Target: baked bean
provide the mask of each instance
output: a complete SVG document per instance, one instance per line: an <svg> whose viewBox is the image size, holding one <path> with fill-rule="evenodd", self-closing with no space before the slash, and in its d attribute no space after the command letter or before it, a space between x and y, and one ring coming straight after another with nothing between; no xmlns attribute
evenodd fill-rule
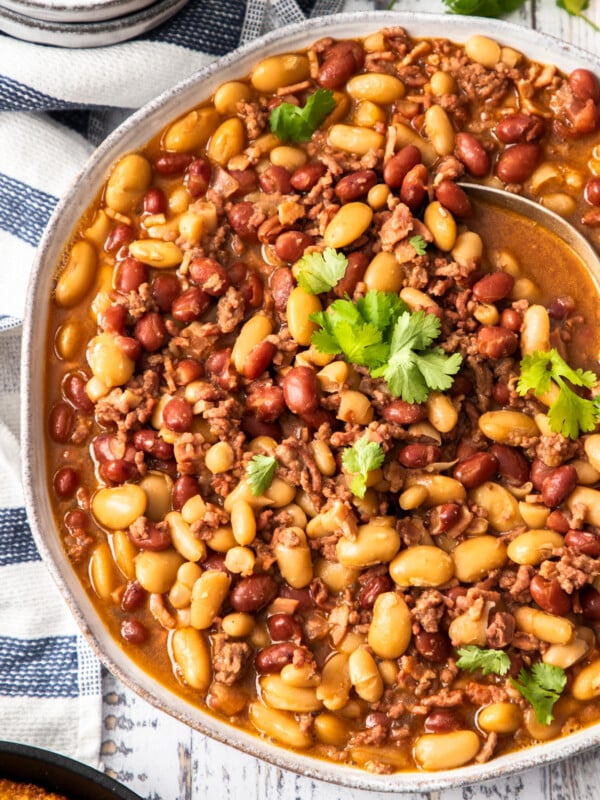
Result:
<svg viewBox="0 0 600 800"><path fill-rule="evenodd" d="M376 663L372 655L364 648L359 648L350 653L349 658L349 665L350 679L351 683L359 697L370 703L375 703L380 700L384 690L384 685Z"/></svg>
<svg viewBox="0 0 600 800"><path fill-rule="evenodd" d="M478 452L460 461L454 468L453 473L453 477L462 483L465 488L470 489L474 488L491 479L496 473L498 466L497 458L490 452Z"/></svg>
<svg viewBox="0 0 600 800"><path fill-rule="evenodd" d="M357 200L365 195L377 182L377 175L374 170L366 169L352 173L342 178L335 186L334 191L339 200L343 203L346 203Z"/></svg>
<svg viewBox="0 0 600 800"><path fill-rule="evenodd" d="M510 559L518 564L535 565L552 556L553 550L557 549L563 546L564 540L561 534L551 530L542 529L540 530L530 530L515 537L508 545L507 553Z"/></svg>
<svg viewBox="0 0 600 800"><path fill-rule="evenodd" d="M487 68L492 69L500 61L501 52L499 44L494 40L488 37L481 35L472 35L465 43L465 52L469 58Z"/></svg>
<svg viewBox="0 0 600 800"><path fill-rule="evenodd" d="M409 609L400 595L395 592L384 592L377 597L373 609L373 614L368 634L368 643L375 654L381 658L399 658L407 649L412 635Z"/></svg>
<svg viewBox="0 0 600 800"><path fill-rule="evenodd" d="M521 412L506 410L500 410L496 411L486 412L479 418L479 427L482 433L487 437L497 442L504 444L509 444L513 435L520 436L535 436L539 435L539 430L534 420L527 415Z"/></svg>
<svg viewBox="0 0 600 800"><path fill-rule="evenodd" d="M355 76L349 80L346 89L351 96L357 100L366 100L383 105L388 105L403 97L405 93L405 87L401 80L394 76L386 73L374 72L368 72Z"/></svg>
<svg viewBox="0 0 600 800"><path fill-rule="evenodd" d="M148 160L143 155L132 153L124 156L115 166L108 180L105 193L106 203L109 207L122 214L128 214L141 200L144 194L150 185L152 177L152 169Z"/></svg>
<svg viewBox="0 0 600 800"><path fill-rule="evenodd" d="M175 630L172 636L171 645L174 660L181 673L183 679L187 685L203 694L208 690L212 677L212 668L210 647L204 634L192 627L182 627Z"/></svg>
<svg viewBox="0 0 600 800"><path fill-rule="evenodd" d="M446 733L428 733L420 736L415 745L415 759L422 769L429 771L452 769L466 764L474 759L480 748L480 739L474 731L466 730L456 730Z"/></svg>
<svg viewBox="0 0 600 800"><path fill-rule="evenodd" d="M437 186L435 190L435 197L444 207L454 215L458 217L464 217L469 216L472 212L472 206L469 198L465 191L453 181L447 180L443 180Z"/></svg>
<svg viewBox="0 0 600 800"><path fill-rule="evenodd" d="M532 607L520 606L515 610L514 615L517 629L533 635L545 642L564 645L569 642L573 634L573 625L568 619L541 611Z"/></svg>
<svg viewBox="0 0 600 800"><path fill-rule="evenodd" d="M373 210L367 205L360 202L351 202L342 206L328 224L323 235L323 240L326 246L336 248L343 248L360 237L368 227L373 217Z"/></svg>
<svg viewBox="0 0 600 800"><path fill-rule="evenodd" d="M336 550L338 559L344 566L352 568L363 568L381 563L388 563L396 554L400 547L400 539L396 530L385 519L375 518L366 525L359 526L356 538L352 540L343 537L337 541Z"/></svg>
<svg viewBox="0 0 600 800"><path fill-rule="evenodd" d="M243 326L238 335L231 352L231 361L239 374L244 374L244 369L252 351L259 345L272 333L273 327L271 319L265 314L261 313L257 313L248 320Z"/></svg>
<svg viewBox="0 0 600 800"><path fill-rule="evenodd" d="M363 276L363 281L369 290L392 292L397 293L401 289L404 279L404 269L393 253L385 252L378 252L369 263Z"/></svg>
<svg viewBox="0 0 600 800"><path fill-rule="evenodd" d="M309 294L303 287L296 286L289 294L286 310L286 314L289 330L292 337L298 344L307 346L311 343L312 334L316 331L318 326L310 319L311 315L323 309L319 299L316 295Z"/></svg>
<svg viewBox="0 0 600 800"><path fill-rule="evenodd" d="M584 486L577 486L566 500L566 505L572 512L579 503L584 515L584 521L589 524L598 527L600 526L600 491Z"/></svg>
<svg viewBox="0 0 600 800"><path fill-rule="evenodd" d="M92 244L85 240L80 240L72 246L66 265L59 275L54 291L54 298L59 307L70 308L82 300L92 286L97 271L97 256L96 251Z"/></svg>
<svg viewBox="0 0 600 800"><path fill-rule="evenodd" d="M328 142L334 147L348 153L352 153L360 156L365 155L371 150L376 150L382 147L384 143L384 135L372 129L338 123L332 126L328 132Z"/></svg>
<svg viewBox="0 0 600 800"><path fill-rule="evenodd" d="M455 136L453 126L447 113L441 105L433 104L425 111L424 120L424 130L435 151L438 156L447 156L454 150L455 142Z"/></svg>
<svg viewBox="0 0 600 800"><path fill-rule="evenodd" d="M289 747L300 749L307 749L312 743L311 735L306 733L291 713L267 707L260 702L254 702L249 705L249 719L258 731Z"/></svg>
<svg viewBox="0 0 600 800"><path fill-rule="evenodd" d="M493 732L500 734L508 734L513 733L521 726L522 720L522 713L518 706L509 702L494 702L482 708L477 717L477 723L484 731Z"/></svg>
<svg viewBox="0 0 600 800"><path fill-rule="evenodd" d="M506 184L521 183L529 178L538 164L541 158L541 149L539 144L535 143L523 143L516 144L504 150L498 158L495 169L496 175Z"/></svg>
<svg viewBox="0 0 600 800"><path fill-rule="evenodd" d="M440 202L436 201L429 203L425 210L424 217L424 222L431 233L435 244L439 249L447 252L451 251L455 243L457 234L456 227L456 223L451 213L442 206Z"/></svg>
<svg viewBox="0 0 600 800"><path fill-rule="evenodd" d="M460 581L466 583L474 583L481 579L492 570L502 567L505 563L507 556L506 545L499 539L494 536L482 535L474 538L465 540L456 546L450 555L454 561L455 577Z"/></svg>
<svg viewBox="0 0 600 800"><path fill-rule="evenodd" d="M487 152L481 143L473 134L466 132L457 132L455 139L455 153L457 157L464 165L468 173L474 177L483 177L488 174L490 167L490 158Z"/></svg>
<svg viewBox="0 0 600 800"><path fill-rule="evenodd" d="M477 333L477 346L479 354L486 358L495 359L504 358L513 354L517 349L519 342L517 335L513 332L500 326L493 326L491 325L480 328Z"/></svg>
<svg viewBox="0 0 600 800"><path fill-rule="evenodd" d="M446 583L453 577L454 569L451 557L438 547L427 545L415 545L402 551L394 557L389 566L390 575L396 584L402 588L413 586L440 586Z"/></svg>
<svg viewBox="0 0 600 800"><path fill-rule="evenodd" d="M529 588L532 598L542 610L554 615L563 616L567 615L571 610L571 598L561 587L557 579L546 580L539 574L533 576Z"/></svg>

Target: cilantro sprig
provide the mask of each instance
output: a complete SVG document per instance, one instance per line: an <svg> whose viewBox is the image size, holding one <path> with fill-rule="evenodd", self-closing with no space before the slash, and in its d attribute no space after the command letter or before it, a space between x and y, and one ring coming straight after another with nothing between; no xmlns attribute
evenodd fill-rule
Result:
<svg viewBox="0 0 600 800"><path fill-rule="evenodd" d="M357 440L353 446L343 450L342 461L345 468L354 476L351 483L350 488L353 494L361 499L365 496L368 473L380 467L384 460L384 454L382 446L378 443L369 441L368 435L364 435L361 439Z"/></svg>
<svg viewBox="0 0 600 800"><path fill-rule="evenodd" d="M425 254L427 246L427 243L422 235L418 234L413 236L409 239L409 242L412 246L417 254L421 256Z"/></svg>
<svg viewBox="0 0 600 800"><path fill-rule="evenodd" d="M504 650L488 649L481 648L475 645L467 645L458 649L459 658L456 663L461 670L474 671L480 669L484 675L496 674L502 676L506 674L510 668L511 663L508 655Z"/></svg>
<svg viewBox="0 0 600 800"><path fill-rule="evenodd" d="M304 106L300 107L290 103L283 102L272 110L269 118L271 131L284 141L306 142L310 140L314 132L321 124L330 112L334 110L336 104L332 91L328 89L318 89L309 96Z"/></svg>
<svg viewBox="0 0 600 800"><path fill-rule="evenodd" d="M255 496L261 496L271 486L278 464L276 457L257 454L248 462L246 469L247 478L251 493Z"/></svg>
<svg viewBox="0 0 600 800"><path fill-rule="evenodd" d="M441 332L441 322L436 316L423 311L411 312L408 307L396 294L372 290L355 302L348 300L336 300L325 311L317 312L310 317L319 327L310 340L318 351L328 354L342 354L348 362L367 367L373 377L384 379L393 395L411 403L423 403L432 390L444 391L450 387L462 361L460 354L447 355L440 347L431 345Z"/></svg>
<svg viewBox="0 0 600 800"><path fill-rule="evenodd" d="M549 406L548 413L551 430L568 438L577 439L580 432L588 432L594 430L600 418L600 402L597 398L593 400L582 397L573 390L569 385L591 389L598 383L598 378L591 370L573 369L565 362L556 349L546 351L537 351L523 358L520 367L520 376L517 386L518 393L524 397L530 390L537 396L543 395L550 390L552 381L559 387L558 398Z"/></svg>
<svg viewBox="0 0 600 800"><path fill-rule="evenodd" d="M539 723L547 725L554 719L553 708L565 687L567 680L565 672L562 668L543 663L535 663L529 673L522 667L518 675L518 680L511 677L511 681L514 686L531 704L534 710L536 718Z"/></svg>
<svg viewBox="0 0 600 800"><path fill-rule="evenodd" d="M315 295L332 290L344 276L348 265L348 261L345 255L337 252L334 248L328 247L322 252L312 252L302 256L295 265L297 272L296 276L297 282L306 292Z"/></svg>

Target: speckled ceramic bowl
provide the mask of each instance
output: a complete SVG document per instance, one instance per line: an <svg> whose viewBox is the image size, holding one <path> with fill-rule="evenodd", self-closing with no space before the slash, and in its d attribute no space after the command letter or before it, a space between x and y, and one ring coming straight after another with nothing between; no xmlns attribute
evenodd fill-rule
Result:
<svg viewBox="0 0 600 800"><path fill-rule="evenodd" d="M338 38L361 37L385 26L402 25L414 36L443 36L460 42L479 32L513 47L542 62L552 61L567 73L576 67L585 67L600 74L600 62L587 53L556 39L515 25L496 21L421 13L369 12L341 15L313 20L276 31L214 62L165 93L134 114L97 149L74 185L58 205L40 244L29 289L24 335L22 379L23 383L22 446L24 457L24 481L29 518L39 550L75 617L98 656L113 673L151 703L211 737L278 766L311 777L352 787L388 792L420 792L460 786L503 776L560 759L600 744L600 724L577 732L570 736L494 759L490 762L438 773L413 772L382 776L340 764L322 761L279 747L206 714L157 683L130 660L125 650L109 636L63 552L59 536L51 535L55 527L48 494L44 453L43 374L38 365L46 347L47 312L53 274L60 254L80 215L109 173L111 165L124 153L143 146L152 135L205 97L209 97L220 83L247 74L257 61L275 53L301 49L325 34Z"/></svg>

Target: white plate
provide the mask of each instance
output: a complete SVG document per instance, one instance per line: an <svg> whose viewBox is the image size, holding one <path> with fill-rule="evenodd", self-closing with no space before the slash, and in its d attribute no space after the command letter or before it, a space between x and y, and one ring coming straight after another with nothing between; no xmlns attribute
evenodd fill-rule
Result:
<svg viewBox="0 0 600 800"><path fill-rule="evenodd" d="M67 23L74 22L97 22L122 16L136 12L153 4L156 0L93 0L93 2L82 2L82 0L3 0L2 4L4 8L34 19Z"/></svg>
<svg viewBox="0 0 600 800"><path fill-rule="evenodd" d="M113 45L144 33L157 26L171 17L186 4L188 0L160 0L141 10L113 19L96 22L67 23L34 18L14 11L0 4L0 31L16 38L40 44L71 48L97 47Z"/></svg>
<svg viewBox="0 0 600 800"><path fill-rule="evenodd" d="M428 792L493 780L567 757L600 744L600 723L563 737L504 755L490 761L441 772L399 772L392 775L377 774L339 763L329 762L286 749L212 716L159 683L129 657L125 648L115 641L100 618L65 553L58 534L48 493L47 465L45 455L46 420L40 410L44 408L44 373L39 368L39 354L45 352L52 279L60 256L82 213L103 183L115 162L127 152L138 150L169 123L212 94L221 83L247 75L259 60L277 53L300 50L321 37L358 38L385 27L401 24L413 37L445 37L461 43L477 32L521 51L534 60L554 63L567 74L578 66L600 73L600 62L595 56L556 38L516 25L489 19L396 11L349 13L315 19L279 29L207 65L132 115L101 144L55 209L37 250L26 302L22 352L21 448L23 455L23 482L29 522L39 551L90 645L110 671L147 701L208 736L275 765L309 777L359 789L381 792Z"/></svg>

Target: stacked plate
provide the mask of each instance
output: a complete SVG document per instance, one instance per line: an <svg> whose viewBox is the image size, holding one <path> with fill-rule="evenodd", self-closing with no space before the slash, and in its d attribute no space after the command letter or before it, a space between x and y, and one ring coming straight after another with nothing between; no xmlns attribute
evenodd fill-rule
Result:
<svg viewBox="0 0 600 800"><path fill-rule="evenodd" d="M186 4L187 0L0 0L0 31L27 41L63 47L96 47L110 45L135 37L164 22Z"/></svg>

